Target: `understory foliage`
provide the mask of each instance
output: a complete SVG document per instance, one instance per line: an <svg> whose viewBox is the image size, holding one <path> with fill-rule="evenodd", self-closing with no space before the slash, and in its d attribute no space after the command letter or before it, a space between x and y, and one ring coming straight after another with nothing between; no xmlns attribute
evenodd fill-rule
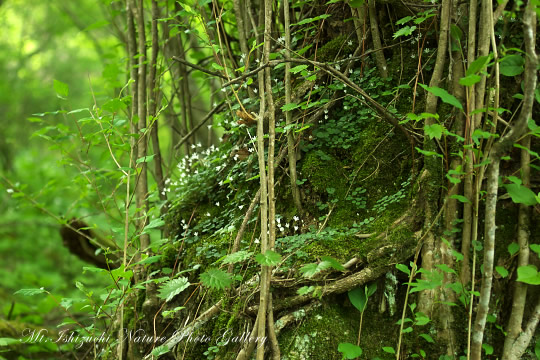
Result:
<svg viewBox="0 0 540 360"><path fill-rule="evenodd" d="M538 0L523 2L493 1L384 3L374 1L202 0L99 1L99 11L57 0L39 10L63 15L65 29L76 31L87 56L69 51L57 59L62 68L42 76L41 93L54 94L52 105L39 104L30 114L11 106L6 116L26 117L32 130L29 143L14 141L25 132L5 119L8 136L0 142L3 216L11 222L45 223L60 230L62 241L47 227L29 235L26 224L1 233L7 240L0 243L4 252L20 252L6 262L0 333L0 358L199 359L540 359L540 338L536 332L540 318L540 145L537 34ZM41 63L55 69L54 57L40 52L48 41L37 36L22 45L18 71L24 76L24 54L35 47ZM23 11L15 0L0 2L0 20ZM94 55L101 64L84 70L62 58L68 55L81 65ZM33 253L42 243L38 236L57 242L45 253ZM24 28L24 23L3 20L11 33ZM2 71L17 67L0 55ZM56 260L27 265L49 253ZM65 34L59 30L46 29L54 38ZM11 103L2 90L2 103Z"/></svg>

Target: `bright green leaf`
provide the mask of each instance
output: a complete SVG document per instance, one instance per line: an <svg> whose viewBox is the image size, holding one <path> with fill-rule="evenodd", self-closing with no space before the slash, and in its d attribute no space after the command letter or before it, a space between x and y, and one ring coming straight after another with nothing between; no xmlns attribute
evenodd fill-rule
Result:
<svg viewBox="0 0 540 360"><path fill-rule="evenodd" d="M525 62L524 58L521 55L515 54L511 55L508 55L503 58L500 63L500 74L511 77L516 76L520 74L525 70L523 66Z"/></svg>
<svg viewBox="0 0 540 360"><path fill-rule="evenodd" d="M191 285L186 277L181 277L179 278L170 280L160 286L159 291L158 297L168 302L172 300L175 296L179 294Z"/></svg>
<svg viewBox="0 0 540 360"><path fill-rule="evenodd" d="M430 87L423 84L418 84L427 91L430 92L436 96L440 97L442 101L451 105L452 105L461 110L463 110L462 104L459 101L459 100L445 90L437 87Z"/></svg>
<svg viewBox="0 0 540 360"><path fill-rule="evenodd" d="M273 266L278 265L281 261L281 255L271 250L267 250L264 254L260 253L255 257L255 259L260 265L267 266Z"/></svg>
<svg viewBox="0 0 540 360"><path fill-rule="evenodd" d="M339 343L338 347L338 351L342 353L343 355L343 359L356 359L356 358L361 356L363 352L361 348L359 346L349 343Z"/></svg>
<svg viewBox="0 0 540 360"><path fill-rule="evenodd" d="M69 93L69 86L65 83L62 82L55 79L53 81L53 87L55 91L59 97L64 98L68 97Z"/></svg>
<svg viewBox="0 0 540 360"><path fill-rule="evenodd" d="M220 290L230 286L233 281L230 275L222 270L214 268L210 268L205 272L200 275L200 279L203 284L204 285L211 288Z"/></svg>
<svg viewBox="0 0 540 360"><path fill-rule="evenodd" d="M516 280L527 284L534 285L540 285L540 274L537 270L537 268L533 265L529 265L525 266L522 266L518 267L517 272L518 276Z"/></svg>

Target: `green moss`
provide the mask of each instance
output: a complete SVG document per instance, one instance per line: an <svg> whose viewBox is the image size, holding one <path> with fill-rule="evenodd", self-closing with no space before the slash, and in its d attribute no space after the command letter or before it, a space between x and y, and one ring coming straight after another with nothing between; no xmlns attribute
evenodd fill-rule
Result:
<svg viewBox="0 0 540 360"><path fill-rule="evenodd" d="M350 45L346 42L349 37L345 35L342 35L328 42L317 51L316 60L322 62L330 62L334 61L338 58L344 58L350 54L354 53L355 48L355 44Z"/></svg>

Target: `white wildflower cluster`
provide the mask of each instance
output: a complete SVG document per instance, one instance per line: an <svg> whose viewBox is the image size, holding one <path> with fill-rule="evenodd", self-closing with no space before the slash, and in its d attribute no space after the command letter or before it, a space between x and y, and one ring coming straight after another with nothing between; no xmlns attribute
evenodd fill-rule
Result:
<svg viewBox="0 0 540 360"><path fill-rule="evenodd" d="M298 232L300 228L300 226L305 222L299 218L299 217L295 215L290 223L284 221L282 224L282 218L280 215L276 215L276 226L279 230L282 233L289 232L292 228L294 232Z"/></svg>

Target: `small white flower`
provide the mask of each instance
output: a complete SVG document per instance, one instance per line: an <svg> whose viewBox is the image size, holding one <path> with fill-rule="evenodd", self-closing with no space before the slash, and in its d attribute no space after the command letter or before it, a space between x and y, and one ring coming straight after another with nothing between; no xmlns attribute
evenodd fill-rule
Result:
<svg viewBox="0 0 540 360"><path fill-rule="evenodd" d="M327 120L329 118L328 115L326 115L323 117Z"/></svg>
<svg viewBox="0 0 540 360"><path fill-rule="evenodd" d="M254 150L253 148L249 148L248 150L251 154Z"/></svg>
<svg viewBox="0 0 540 360"><path fill-rule="evenodd" d="M202 147L202 145L199 141L196 146L198 147Z"/></svg>
<svg viewBox="0 0 540 360"><path fill-rule="evenodd" d="M299 217L295 215L293 218L294 221L298 221L299 219Z"/></svg>
<svg viewBox="0 0 540 360"><path fill-rule="evenodd" d="M353 44L352 40L350 40L346 43L350 46L354 45Z"/></svg>
<svg viewBox="0 0 540 360"><path fill-rule="evenodd" d="M11 194L15 191L13 189L9 188L6 190L8 194Z"/></svg>
<svg viewBox="0 0 540 360"><path fill-rule="evenodd" d="M198 236L198 232L196 232L195 231L194 236Z"/></svg>
<svg viewBox="0 0 540 360"><path fill-rule="evenodd" d="M276 218L277 223L280 224L281 220L280 218Z"/></svg>
<svg viewBox="0 0 540 360"><path fill-rule="evenodd" d="M314 90L317 90L319 88L318 85L314 85Z"/></svg>
<svg viewBox="0 0 540 360"><path fill-rule="evenodd" d="M260 242L260 241L258 238L254 240L255 245L256 244L259 244Z"/></svg>
<svg viewBox="0 0 540 360"><path fill-rule="evenodd" d="M298 226L294 226L294 230L297 231L298 230Z"/></svg>
<svg viewBox="0 0 540 360"><path fill-rule="evenodd" d="M351 69L353 68L349 69L349 73L352 74L353 73L353 69Z"/></svg>
<svg viewBox="0 0 540 360"><path fill-rule="evenodd" d="M171 181L170 178L167 178L164 183L166 184L164 185L168 185L170 182Z"/></svg>
<svg viewBox="0 0 540 360"><path fill-rule="evenodd" d="M257 93L259 91L257 90L259 89L255 88L253 89L254 93Z"/></svg>
<svg viewBox="0 0 540 360"><path fill-rule="evenodd" d="M285 228L284 230L284 227L281 227L279 228L281 232L284 232Z"/></svg>
<svg viewBox="0 0 540 360"><path fill-rule="evenodd" d="M221 205L219 204L221 203L217 202L214 204L218 207Z"/></svg>
<svg viewBox="0 0 540 360"><path fill-rule="evenodd" d="M287 222L285 225L286 228L289 228L290 226L289 222L288 224Z"/></svg>
<svg viewBox="0 0 540 360"><path fill-rule="evenodd" d="M210 216L212 215L208 212L207 211L206 216Z"/></svg>
<svg viewBox="0 0 540 360"><path fill-rule="evenodd" d="M284 44L285 40L285 38L283 37L279 37L277 40L278 43Z"/></svg>
<svg viewBox="0 0 540 360"><path fill-rule="evenodd" d="M234 160L237 161L238 159L238 154L235 154L234 156Z"/></svg>
<svg viewBox="0 0 540 360"><path fill-rule="evenodd" d="M336 70L340 71L338 70L340 70L340 65L338 64L335 65Z"/></svg>
<svg viewBox="0 0 540 360"><path fill-rule="evenodd" d="M192 144L191 147L191 149L195 149L196 148L195 144Z"/></svg>
<svg viewBox="0 0 540 360"><path fill-rule="evenodd" d="M222 92L226 92L226 88L222 88L221 90Z"/></svg>
<svg viewBox="0 0 540 360"><path fill-rule="evenodd" d="M238 207L241 211L243 209L244 205L239 205Z"/></svg>
<svg viewBox="0 0 540 360"><path fill-rule="evenodd" d="M212 128L212 125L207 125L207 128L210 129Z"/></svg>

